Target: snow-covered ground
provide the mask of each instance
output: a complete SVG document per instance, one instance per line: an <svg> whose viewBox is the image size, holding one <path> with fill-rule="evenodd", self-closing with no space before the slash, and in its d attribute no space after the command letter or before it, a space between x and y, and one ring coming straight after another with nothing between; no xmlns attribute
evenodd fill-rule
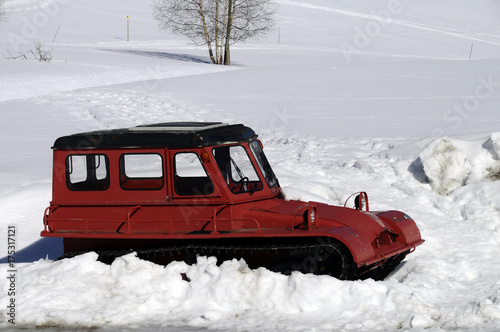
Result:
<svg viewBox="0 0 500 332"><path fill-rule="evenodd" d="M100 331L134 330L216 331L370 331L375 330L498 331L500 323L500 180L500 54L500 3L487 0L391 0L385 1L277 0L276 29L268 37L232 47L232 67L212 66L204 48L190 46L184 38L159 31L151 15L150 2L127 0L6 0L7 21L0 22L0 156L0 325L2 329L43 327L61 329L94 328ZM51 198L51 148L58 136L88 130L131 126L145 123L186 120L244 123L257 130L287 198L342 204L352 192L367 190L372 210L399 209L414 217L426 241L385 281L340 281L330 277L295 273L288 277L263 269L249 270L243 261L227 261L218 266L214 257L203 257L193 266L178 262L163 267L138 259L132 254L119 259L109 266L96 261L95 253L55 262L63 247L58 239L40 239L42 214ZM7 236L16 227L15 297L10 295ZM52 51L52 62L44 63L32 60L35 39ZM8 322L11 298L16 304L15 326ZM130 14L130 41L126 42L126 16ZM181 280L179 273L187 273L190 282ZM6 58L25 54L28 60Z"/></svg>

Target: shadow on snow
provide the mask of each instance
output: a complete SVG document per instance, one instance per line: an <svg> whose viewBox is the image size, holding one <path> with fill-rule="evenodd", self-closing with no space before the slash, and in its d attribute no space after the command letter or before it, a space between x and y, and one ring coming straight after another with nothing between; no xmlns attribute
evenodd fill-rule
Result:
<svg viewBox="0 0 500 332"><path fill-rule="evenodd" d="M21 250L15 252L15 263L20 263L33 262L42 259L48 258L54 260L61 256L63 253L63 243L62 238L41 238L41 239L33 243L29 246ZM0 258L0 264L9 263L8 256Z"/></svg>
<svg viewBox="0 0 500 332"><path fill-rule="evenodd" d="M212 64L212 61L207 58L199 57L194 56L186 54L180 54L163 52L147 51L134 50L120 49L116 50L108 49L102 49L106 51L123 53L149 57L167 59L179 61L199 63Z"/></svg>

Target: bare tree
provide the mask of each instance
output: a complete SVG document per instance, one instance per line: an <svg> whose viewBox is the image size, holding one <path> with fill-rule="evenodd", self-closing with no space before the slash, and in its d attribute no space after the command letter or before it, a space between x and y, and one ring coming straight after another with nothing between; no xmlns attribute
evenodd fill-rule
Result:
<svg viewBox="0 0 500 332"><path fill-rule="evenodd" d="M230 65L230 46L241 41L268 33L274 24L273 15L275 11L274 5L268 0L153 0L153 14L161 29L170 31L188 37L194 44L199 46L206 45L211 59L214 64L221 64Z"/></svg>

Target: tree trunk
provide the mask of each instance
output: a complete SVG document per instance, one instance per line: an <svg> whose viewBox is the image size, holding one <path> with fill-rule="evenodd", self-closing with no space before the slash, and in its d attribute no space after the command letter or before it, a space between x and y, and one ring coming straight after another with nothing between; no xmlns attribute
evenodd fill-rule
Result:
<svg viewBox="0 0 500 332"><path fill-rule="evenodd" d="M214 64L217 64L217 62L215 58L214 57L212 48L210 40L206 23L205 16L202 3L202 0L199 0L199 12L202 20L204 31L206 41L209 52L209 55L211 59Z"/></svg>
<svg viewBox="0 0 500 332"><path fill-rule="evenodd" d="M226 30L225 47L224 61L224 65L230 65L230 37L233 19L234 15L233 14L233 4L234 0L229 0L228 11L228 17Z"/></svg>
<svg viewBox="0 0 500 332"><path fill-rule="evenodd" d="M215 46L216 54L217 64L220 64L221 63L220 58L221 60L221 53L219 35L219 1L216 1L215 21Z"/></svg>
<svg viewBox="0 0 500 332"><path fill-rule="evenodd" d="M227 17L228 5L229 0L224 0L223 16L221 17L220 26L220 34L219 39L220 37L219 46L219 64L223 65L224 61L224 55L225 43L224 41L226 37L226 30L227 26L226 25L227 21Z"/></svg>

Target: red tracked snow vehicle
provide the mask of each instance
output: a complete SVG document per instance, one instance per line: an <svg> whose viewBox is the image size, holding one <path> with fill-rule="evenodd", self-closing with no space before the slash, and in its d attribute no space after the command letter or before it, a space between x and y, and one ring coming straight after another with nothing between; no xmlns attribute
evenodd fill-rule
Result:
<svg viewBox="0 0 500 332"><path fill-rule="evenodd" d="M278 181L263 151L261 143L252 129L240 124L186 122L145 125L131 128L88 132L58 138L53 145L53 198L44 214L44 229L40 235L47 237L63 237L65 258L88 251L96 251L104 262L132 250L142 257L165 263L179 258L191 262L198 255L214 255L221 259L244 258L250 267L265 266L281 272L297 270L319 274L328 274L341 279L354 279L365 276L382 277L391 271L423 241L415 222L405 213L397 211L369 211L368 198L365 192L357 194L355 208L333 206L322 203L284 200Z"/></svg>

